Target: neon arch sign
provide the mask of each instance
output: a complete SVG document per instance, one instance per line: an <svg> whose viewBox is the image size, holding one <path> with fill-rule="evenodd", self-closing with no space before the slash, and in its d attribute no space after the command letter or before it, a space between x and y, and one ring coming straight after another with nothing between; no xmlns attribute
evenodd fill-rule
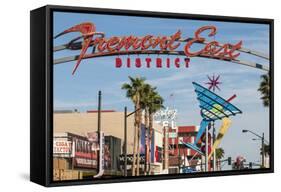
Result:
<svg viewBox="0 0 281 192"><path fill-rule="evenodd" d="M81 50L80 54L74 57L71 57L55 60L54 64L57 64L74 60L77 60L72 72L73 76L74 75L82 60L90 58L108 56L118 56L115 60L115 66L118 68L122 66L123 62L119 57L120 55L139 54L157 54L180 55L186 57L183 63L184 67L189 67L189 62L191 57L201 57L221 60L233 62L267 70L269 70L262 65L238 60L241 51L263 57L267 57L260 54L256 54L242 48L242 40L234 44L226 43L223 44L215 40L207 42L207 39L216 35L218 29L214 26L203 26L199 28L194 32L194 36L191 38L182 38L182 32L179 30L169 36L161 36L147 35L139 37L133 35L118 37L120 36L113 36L107 39L104 32L97 32L95 24L88 22L85 23L82 23L69 28L55 36L54 38L57 38L68 33L75 32L80 32L81 36L75 38L65 45L53 48L55 52L64 49L77 50ZM176 68L180 68L180 61L178 57L174 61L166 60L165 65L161 58L156 58L156 66L161 67L164 65L169 68L173 64ZM151 60L150 58L145 58L145 64L149 69ZM140 58L136 58L135 63L136 67L140 67L141 63ZM194 45L199 43L205 45L202 47L194 49ZM129 57L126 61L127 67L130 67L131 62ZM92 53L87 54L87 50L91 47L93 47ZM178 49L182 43L184 43L183 50L178 51ZM208 33L207 37L204 37L203 32Z"/></svg>

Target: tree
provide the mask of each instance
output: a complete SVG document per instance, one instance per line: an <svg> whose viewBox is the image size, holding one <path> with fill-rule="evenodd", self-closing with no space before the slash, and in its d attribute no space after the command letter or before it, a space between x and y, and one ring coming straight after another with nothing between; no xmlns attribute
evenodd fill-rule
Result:
<svg viewBox="0 0 281 192"><path fill-rule="evenodd" d="M152 91L150 95L150 101L148 104L149 111L148 109L149 117L149 145L148 143L149 149L148 148L149 157L150 157L151 151L151 141L152 137L153 123L153 117L154 113L158 111L159 110L164 107L163 104L164 100L156 91ZM150 175L151 171L151 170L149 165L148 172ZM150 158L149 159L150 162ZM150 165L150 163L148 164Z"/></svg>
<svg viewBox="0 0 281 192"><path fill-rule="evenodd" d="M151 167L146 165L149 164L150 166L151 145L151 141L153 125L153 114L162 107L163 99L158 93L156 90L158 88L154 87L153 87L149 84L145 84L143 87L143 91L141 95L141 106L144 110L145 126L146 132L145 130L146 145L145 150L146 148L145 154L146 154L145 158L146 160L145 173L149 175L149 167Z"/></svg>
<svg viewBox="0 0 281 192"><path fill-rule="evenodd" d="M143 89L141 96L141 106L142 108L145 112L144 116L145 120L145 127L149 128L148 127L149 113L149 109L151 101L152 100L151 95L153 95L157 88L155 87L153 87L149 84L144 84Z"/></svg>
<svg viewBox="0 0 281 192"><path fill-rule="evenodd" d="M265 144L264 147L265 156L271 155L270 154L270 145ZM262 153L262 148L261 151Z"/></svg>
<svg viewBox="0 0 281 192"><path fill-rule="evenodd" d="M223 148L217 148L215 152L216 155L217 167L219 167L219 171L221 169L220 166L220 161L224 156L225 153Z"/></svg>
<svg viewBox="0 0 281 192"><path fill-rule="evenodd" d="M141 106L144 111L144 115L145 133L145 174L148 174L148 163L150 158L149 147L149 135L148 131L149 125L149 104L151 101L151 100L150 96L152 92L156 90L156 87L153 87L149 84L145 84L143 87L143 89L141 97Z"/></svg>
<svg viewBox="0 0 281 192"><path fill-rule="evenodd" d="M258 90L261 94L261 100L263 101L263 105L266 107L269 107L270 103L270 77L268 72L267 74L261 75L261 79L262 79L260 83L259 89ZM269 155L270 150L270 146L266 145L264 146L265 154L263 154L262 148L261 150L261 154L263 157L263 158L267 155Z"/></svg>
<svg viewBox="0 0 281 192"><path fill-rule="evenodd" d="M134 142L133 153L132 172L132 176L135 176L136 163L136 159L138 163L139 161L139 154L141 127L141 111L139 110L141 106L140 100L141 98L141 93L142 93L145 80L145 78L141 77L139 77L133 78L129 76L130 83L125 83L122 85L122 89L126 90L126 96L131 99L134 104L135 111L136 110L137 110L135 114L134 115L135 120L134 121ZM139 175L139 165L137 168L137 175Z"/></svg>
<svg viewBox="0 0 281 192"><path fill-rule="evenodd" d="M265 155L263 156L265 157L270 156L270 145L268 144L264 144L264 154L263 154L263 150L261 146L260 151L260 155Z"/></svg>
<svg viewBox="0 0 281 192"><path fill-rule="evenodd" d="M149 146L146 146L146 159L150 159L151 138L152 134L153 124L153 114L158 110L163 107L162 102L163 104L163 99L156 90L158 88L153 87L149 84L145 83L145 78L139 77L133 78L129 76L130 83L125 83L122 85L122 89L126 90L126 96L131 99L134 104L136 112L135 115L134 146L133 155L132 176L139 175L140 161L140 154L141 134L142 112L144 110L145 129L149 129L148 134L146 130L146 144ZM148 170L144 170L147 172L150 172Z"/></svg>
<svg viewBox="0 0 281 192"><path fill-rule="evenodd" d="M263 105L266 107L268 107L270 103L270 78L269 73L267 74L265 74L261 76L262 82L261 80L259 88L258 90L261 94L262 95L261 98L263 102Z"/></svg>

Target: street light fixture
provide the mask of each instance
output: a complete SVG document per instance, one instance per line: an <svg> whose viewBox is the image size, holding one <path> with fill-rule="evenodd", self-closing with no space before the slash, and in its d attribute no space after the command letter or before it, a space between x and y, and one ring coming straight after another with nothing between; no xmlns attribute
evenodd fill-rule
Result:
<svg viewBox="0 0 281 192"><path fill-rule="evenodd" d="M258 137L261 141L262 155L262 168L266 167L265 166L264 158L265 154L265 146L264 141L265 143L264 134L263 132L262 135L263 136L261 136L254 132L253 131L244 129L243 131L242 129L242 133L245 133L249 132Z"/></svg>
<svg viewBox="0 0 281 192"><path fill-rule="evenodd" d="M261 138L255 138L251 139L254 141L263 140ZM266 144L270 144L269 143L265 138L264 141Z"/></svg>

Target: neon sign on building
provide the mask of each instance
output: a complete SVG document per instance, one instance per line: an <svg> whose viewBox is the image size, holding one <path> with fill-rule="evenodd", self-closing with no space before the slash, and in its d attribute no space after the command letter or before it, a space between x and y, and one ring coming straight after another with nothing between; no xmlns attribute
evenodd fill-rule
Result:
<svg viewBox="0 0 281 192"><path fill-rule="evenodd" d="M115 59L115 68L126 67L130 68L133 65L138 68L143 67L150 68L151 66L152 59L148 57L144 59L138 58L133 61L128 57L125 61L118 57L119 55L140 54L173 54L180 51L176 50L180 47L181 43L185 43L181 54L187 57L183 60L177 58L173 59L167 58L165 61L159 57L155 59L156 67L160 68L164 67L168 68L173 67L178 68L183 67L188 68L190 60L189 58L198 56L202 57L213 58L230 61L235 59L241 54L235 51L240 49L242 45L242 40L234 44L227 43L223 44L215 40L207 41L207 38L213 37L217 32L217 28L214 26L205 26L201 27L194 32L194 36L191 38L186 38L182 37L182 32L179 30L169 36L163 36L147 35L139 37L134 35L124 36L115 36L108 38L105 37L105 33L101 32L97 32L95 24L87 22L76 25L56 35L55 38L70 32L80 32L82 35L70 41L67 45L68 49L78 50L81 49L81 51L73 70L71 74L74 74L83 59L91 58L94 55L86 53L89 47L93 47L93 52L95 57L108 56L117 56ZM197 43L201 43L205 46L198 48L193 45ZM83 39L81 44L77 43L79 39ZM208 33L207 37L204 37L203 32Z"/></svg>

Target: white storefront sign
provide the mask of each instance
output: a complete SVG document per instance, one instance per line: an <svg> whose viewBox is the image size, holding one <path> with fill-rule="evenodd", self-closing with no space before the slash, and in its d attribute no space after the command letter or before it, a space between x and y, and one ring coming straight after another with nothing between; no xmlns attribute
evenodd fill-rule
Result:
<svg viewBox="0 0 281 192"><path fill-rule="evenodd" d="M53 144L53 152L54 156L67 157L71 157L72 155L72 142L70 141L65 140L61 139L54 139Z"/></svg>
<svg viewBox="0 0 281 192"><path fill-rule="evenodd" d="M155 122L160 123L161 123L163 127L171 127L173 129L177 129L175 122L177 115L177 110L175 109L169 109L168 107L155 113L154 118Z"/></svg>

